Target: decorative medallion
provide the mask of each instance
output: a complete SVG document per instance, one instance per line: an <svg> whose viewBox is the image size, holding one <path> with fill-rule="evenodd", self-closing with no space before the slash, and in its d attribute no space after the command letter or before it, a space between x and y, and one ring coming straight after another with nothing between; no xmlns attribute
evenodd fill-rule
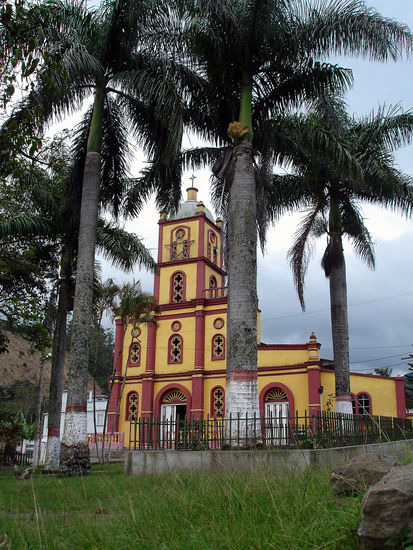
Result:
<svg viewBox="0 0 413 550"><path fill-rule="evenodd" d="M179 239L183 239L185 235L185 230L183 229L178 229L176 232L176 238Z"/></svg>
<svg viewBox="0 0 413 550"><path fill-rule="evenodd" d="M211 243L215 243L216 242L216 238L215 234L211 232L210 235L209 239Z"/></svg>
<svg viewBox="0 0 413 550"><path fill-rule="evenodd" d="M177 332L180 330L182 325L180 321L174 321L173 323L172 321L171 327L172 331Z"/></svg>
<svg viewBox="0 0 413 550"><path fill-rule="evenodd" d="M221 329L224 325L225 323L223 319L222 318L218 318L214 320L213 324L214 328L219 329Z"/></svg>

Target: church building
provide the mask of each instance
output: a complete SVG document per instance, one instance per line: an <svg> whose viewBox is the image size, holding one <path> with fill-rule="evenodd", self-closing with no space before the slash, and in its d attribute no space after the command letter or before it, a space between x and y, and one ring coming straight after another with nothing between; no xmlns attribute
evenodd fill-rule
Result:
<svg viewBox="0 0 413 550"><path fill-rule="evenodd" d="M158 267L154 283L154 296L161 307L161 313L157 315L157 325L129 325L124 336L125 327L120 319L116 319L115 363L119 353L114 386L110 399L108 429L111 431L124 377L125 384L114 432L124 432L124 443L128 445L131 421L140 418L180 419L185 416L196 418L217 418L225 416L227 298L222 257L221 219L215 219L203 203L197 201L197 188L190 187L185 201L174 216L168 217L162 212L159 222ZM273 416L304 415L327 409L334 410L334 370L320 359L320 345L313 332L306 342L294 344L269 344L260 342L260 318L258 313L258 383L260 414ZM354 413L404 417L406 412L403 379L356 373L351 373L351 386Z"/></svg>

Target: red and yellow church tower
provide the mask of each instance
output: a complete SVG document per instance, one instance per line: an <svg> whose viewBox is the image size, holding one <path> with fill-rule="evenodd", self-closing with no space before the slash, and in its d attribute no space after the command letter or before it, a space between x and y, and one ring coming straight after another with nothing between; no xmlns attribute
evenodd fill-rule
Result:
<svg viewBox="0 0 413 550"><path fill-rule="evenodd" d="M123 380L126 374L125 386L114 431L124 432L127 446L131 422L137 418L153 418L174 419L186 416L195 418L220 417L225 415L227 300L222 258L221 219L214 220L212 214L197 198L197 188L189 187L187 199L170 219L162 213L159 222L158 267L154 283L154 295L161 308L161 313L157 315L157 327L153 325L128 326L123 338L125 327L120 319L116 319L115 358L120 354L109 404L108 430L111 430ZM320 358L320 345L313 333L305 344L261 344L258 317L258 382L260 413L285 416L315 412L325 407L329 395L334 395L334 370L323 368ZM366 412L388 416L404 416L405 410L403 381L397 378L388 378L352 373L351 380L355 412Z"/></svg>

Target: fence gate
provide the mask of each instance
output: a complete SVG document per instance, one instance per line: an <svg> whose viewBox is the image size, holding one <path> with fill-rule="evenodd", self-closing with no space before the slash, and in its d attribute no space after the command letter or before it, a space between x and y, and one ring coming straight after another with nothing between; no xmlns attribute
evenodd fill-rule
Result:
<svg viewBox="0 0 413 550"><path fill-rule="evenodd" d="M289 408L288 402L267 402L265 405L265 434L266 444L273 445L288 445Z"/></svg>

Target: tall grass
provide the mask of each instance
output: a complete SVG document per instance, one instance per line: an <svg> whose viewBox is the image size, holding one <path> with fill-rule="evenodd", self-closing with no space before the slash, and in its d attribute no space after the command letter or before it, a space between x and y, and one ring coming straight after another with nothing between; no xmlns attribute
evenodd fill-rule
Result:
<svg viewBox="0 0 413 550"><path fill-rule="evenodd" d="M276 475L263 472L247 475L227 473L185 473L139 478L126 478L119 464L85 478L64 478L36 476L26 481L17 481L11 476L0 479L0 541L8 534L11 550L103 550L160 549L164 550L301 549L355 549L356 545L354 533L360 518L360 502L350 499L338 499L331 493L330 472L326 470L310 470L302 473Z"/></svg>

